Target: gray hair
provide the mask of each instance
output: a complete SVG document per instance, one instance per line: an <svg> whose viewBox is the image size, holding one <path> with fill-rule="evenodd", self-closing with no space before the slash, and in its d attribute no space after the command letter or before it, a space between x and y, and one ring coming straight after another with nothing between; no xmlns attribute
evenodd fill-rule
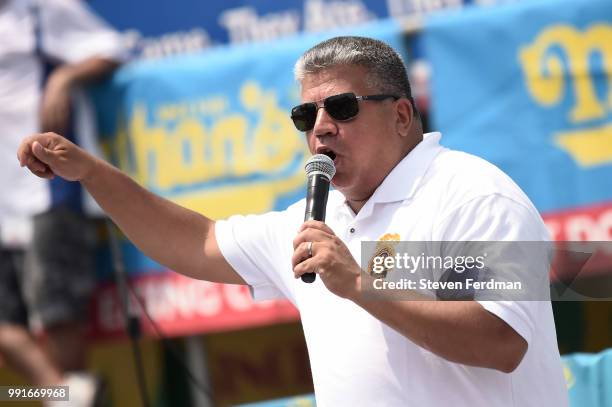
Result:
<svg viewBox="0 0 612 407"><path fill-rule="evenodd" d="M297 61L294 68L294 75L296 80L301 82L306 75L317 73L333 67L351 65L365 67L369 73L366 80L369 85L381 92L408 98L415 108L412 98L411 89L405 66L400 55L387 44L381 41L370 38L351 36L342 36L329 39L318 44L306 51Z"/></svg>

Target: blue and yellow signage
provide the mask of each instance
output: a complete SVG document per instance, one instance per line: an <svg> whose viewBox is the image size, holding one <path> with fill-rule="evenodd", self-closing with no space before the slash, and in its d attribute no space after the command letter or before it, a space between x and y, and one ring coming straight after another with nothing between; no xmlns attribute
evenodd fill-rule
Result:
<svg viewBox="0 0 612 407"><path fill-rule="evenodd" d="M295 129L289 117L291 107L300 103L299 88L293 77L293 66L298 57L314 44L330 36L329 34L294 38L277 42L238 47L220 48L195 55L171 58L155 62L136 62L121 69L107 86L93 91L104 151L110 160L149 190L213 218L224 218L234 214L259 213L272 210L283 209L303 196L305 189L304 164L310 155L303 134ZM393 22L384 21L352 31L383 39L400 51L402 46L401 30ZM159 269L157 265L145 262L128 254L128 270Z"/></svg>
<svg viewBox="0 0 612 407"><path fill-rule="evenodd" d="M546 212L612 200L612 2L601 0L578 1L564 0L549 0L515 4L432 19L428 22L426 30L426 52L432 64L434 123L444 133L443 142L450 147L469 151L492 161L509 174L527 193L541 211Z"/></svg>
<svg viewBox="0 0 612 407"><path fill-rule="evenodd" d="M612 163L612 86L612 22L606 23L595 23L587 25L583 31L569 24L551 25L542 30L534 41L521 49L520 60L529 94L541 108L553 107L562 103L564 99L573 97L573 104L566 114L568 129L560 131L554 135L554 143L567 152L578 166L585 168ZM598 94L598 80L602 74L607 77L608 93ZM605 124L597 124L601 120L605 120Z"/></svg>

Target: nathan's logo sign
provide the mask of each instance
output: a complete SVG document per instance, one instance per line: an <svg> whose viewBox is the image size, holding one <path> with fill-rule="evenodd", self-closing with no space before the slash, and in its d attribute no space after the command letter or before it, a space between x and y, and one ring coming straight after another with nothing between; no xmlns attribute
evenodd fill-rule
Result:
<svg viewBox="0 0 612 407"><path fill-rule="evenodd" d="M277 199L301 189L305 179L303 169L308 153L304 137L294 129L286 110L280 107L274 90L266 90L256 82L246 82L241 86L237 100L232 101L227 95L211 96L206 98L159 104L155 108L136 102L124 124L119 124L116 136L111 142L104 145L106 152L119 167L148 189L214 218L226 217L236 213L255 213L272 209Z"/></svg>
<svg viewBox="0 0 612 407"><path fill-rule="evenodd" d="M612 163L612 24L592 24L582 31L567 25L554 25L542 31L532 42L520 50L519 58L526 80L528 90L532 98L544 108L569 105L566 115L568 127L554 135L555 143L569 154L582 168Z"/></svg>

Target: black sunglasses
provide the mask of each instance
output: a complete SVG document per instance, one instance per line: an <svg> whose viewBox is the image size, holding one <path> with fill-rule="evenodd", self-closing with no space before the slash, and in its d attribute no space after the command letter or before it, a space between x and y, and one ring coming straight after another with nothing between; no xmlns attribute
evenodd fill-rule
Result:
<svg viewBox="0 0 612 407"><path fill-rule="evenodd" d="M387 94L383 94L363 96L356 96L353 92L339 94L327 97L323 101L323 106L319 106L316 102L305 103L294 107L291 111L291 118L296 128L300 131L306 132L313 129L319 108L324 108L329 115L334 119L340 121L345 121L354 118L359 112L358 100L368 100L379 101L391 98L398 100L399 96Z"/></svg>

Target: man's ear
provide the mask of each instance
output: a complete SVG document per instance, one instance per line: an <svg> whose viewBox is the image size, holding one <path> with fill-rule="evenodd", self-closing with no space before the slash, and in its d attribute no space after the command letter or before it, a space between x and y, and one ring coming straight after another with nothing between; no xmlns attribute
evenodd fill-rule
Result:
<svg viewBox="0 0 612 407"><path fill-rule="evenodd" d="M415 119L414 117L415 113L413 109L412 105L409 100L405 98L400 98L396 103L396 110L397 114L396 119L396 130L397 134L401 137L408 137L410 133L410 129L412 126Z"/></svg>

